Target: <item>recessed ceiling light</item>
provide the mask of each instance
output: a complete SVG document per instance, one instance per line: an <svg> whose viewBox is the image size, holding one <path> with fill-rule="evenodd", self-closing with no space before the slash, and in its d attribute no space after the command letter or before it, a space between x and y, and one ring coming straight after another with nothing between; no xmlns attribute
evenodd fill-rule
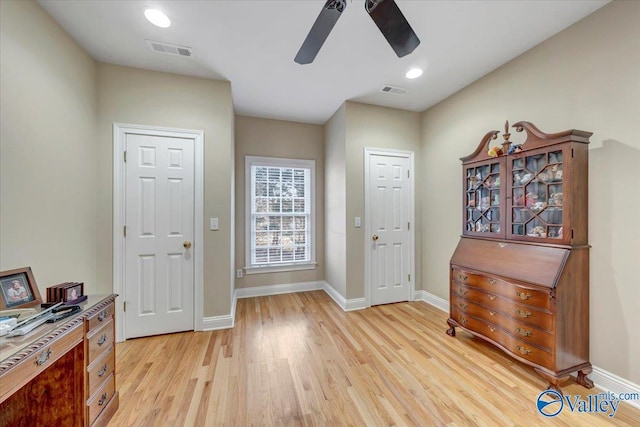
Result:
<svg viewBox="0 0 640 427"><path fill-rule="evenodd" d="M170 20L164 13L159 10L155 9L146 9L144 13L148 21L157 26L163 28L168 28L171 24Z"/></svg>
<svg viewBox="0 0 640 427"><path fill-rule="evenodd" d="M405 77L409 79L414 79L419 77L423 74L423 70L419 68L411 68L405 75Z"/></svg>

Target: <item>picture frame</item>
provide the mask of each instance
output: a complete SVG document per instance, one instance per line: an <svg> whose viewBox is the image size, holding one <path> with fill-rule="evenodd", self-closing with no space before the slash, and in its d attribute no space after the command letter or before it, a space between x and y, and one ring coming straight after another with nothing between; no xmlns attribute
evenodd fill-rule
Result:
<svg viewBox="0 0 640 427"><path fill-rule="evenodd" d="M63 298L63 302L73 302L81 299L84 295L83 287L84 283L74 283L73 286L70 286L65 289L65 294Z"/></svg>
<svg viewBox="0 0 640 427"><path fill-rule="evenodd" d="M24 267L0 272L0 310L28 307L39 306L42 302L38 287L32 272L31 267Z"/></svg>
<svg viewBox="0 0 640 427"><path fill-rule="evenodd" d="M47 288L47 304L60 302L71 303L77 303L86 300L87 298L84 294L84 282L65 282Z"/></svg>

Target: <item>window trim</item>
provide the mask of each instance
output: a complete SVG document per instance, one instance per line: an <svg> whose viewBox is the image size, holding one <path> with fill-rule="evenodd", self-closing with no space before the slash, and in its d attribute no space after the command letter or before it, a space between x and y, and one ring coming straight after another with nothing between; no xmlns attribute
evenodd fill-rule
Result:
<svg viewBox="0 0 640 427"><path fill-rule="evenodd" d="M246 274L253 274L279 272L303 270L315 269L317 265L316 258L316 203L315 160L282 158L257 156L247 156L245 158L245 260L245 265L244 269ZM297 168L306 168L310 169L310 222L311 226L310 235L310 261L306 261L270 264L251 264L251 250L252 246L251 231L251 219L252 215L251 210L252 202L251 198L252 186L251 168L254 166L265 166Z"/></svg>

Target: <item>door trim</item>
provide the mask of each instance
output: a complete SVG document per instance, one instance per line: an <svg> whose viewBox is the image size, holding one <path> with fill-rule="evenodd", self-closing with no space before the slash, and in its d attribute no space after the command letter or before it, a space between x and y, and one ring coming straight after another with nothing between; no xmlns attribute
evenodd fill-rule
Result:
<svg viewBox="0 0 640 427"><path fill-rule="evenodd" d="M409 202L410 240L409 253L410 259L410 274L412 279L410 282L408 300L415 301L415 234L416 230L415 223L415 181L414 152L394 149L364 147L364 181L365 187L364 202L364 225L365 233L364 237L365 259L364 265L365 271L364 277L365 287L365 307L371 307L371 288L370 267L371 248L369 236L371 235L370 222L370 217L371 213L369 208L370 196L369 171L370 173L369 162L371 155L378 155L392 157L400 157L409 159L410 176L409 179L409 188L410 198Z"/></svg>
<svg viewBox="0 0 640 427"><path fill-rule="evenodd" d="M119 295L116 301L116 318L120 321L116 321L116 341L121 342L125 340L124 304L125 264L125 240L123 234L123 230L125 219L125 169L124 164L125 138L126 134L134 134L186 138L194 140L194 237L193 241L194 257L194 329L200 332L203 328L203 287L204 219L204 131L118 123L113 123L113 292Z"/></svg>

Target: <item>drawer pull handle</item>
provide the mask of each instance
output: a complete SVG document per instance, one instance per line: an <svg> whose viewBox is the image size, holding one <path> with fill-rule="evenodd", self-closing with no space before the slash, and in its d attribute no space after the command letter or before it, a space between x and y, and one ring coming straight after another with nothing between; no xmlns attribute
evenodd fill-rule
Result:
<svg viewBox="0 0 640 427"><path fill-rule="evenodd" d="M51 349L47 349L46 351L42 351L35 361L36 365L40 366L47 362L49 360L50 356L52 353Z"/></svg>
<svg viewBox="0 0 640 427"><path fill-rule="evenodd" d="M461 274L460 273L459 277L462 281L466 281L468 277L468 276Z"/></svg>
<svg viewBox="0 0 640 427"><path fill-rule="evenodd" d="M101 397L99 401L98 400L98 405L101 406L105 403L108 397L108 392L105 392Z"/></svg>
<svg viewBox="0 0 640 427"><path fill-rule="evenodd" d="M517 311L516 309L516 314L523 318L527 318L531 316L531 313L529 312L523 311L519 309Z"/></svg>
<svg viewBox="0 0 640 427"><path fill-rule="evenodd" d="M459 307L463 309L464 310L466 310L468 306L466 306L468 305L462 302L459 302Z"/></svg>
<svg viewBox="0 0 640 427"><path fill-rule="evenodd" d="M518 334L524 337L528 337L532 335L532 332L528 330L524 329L519 328L521 327L516 327Z"/></svg>
<svg viewBox="0 0 640 427"><path fill-rule="evenodd" d="M489 298L491 301L495 300L496 296L494 295L489 295Z"/></svg>
<svg viewBox="0 0 640 427"><path fill-rule="evenodd" d="M463 318L461 318L460 321L461 324L466 325L467 321L467 319Z"/></svg>
<svg viewBox="0 0 640 427"><path fill-rule="evenodd" d="M108 369L108 365L106 364L99 370L98 375L98 377L103 377L107 371Z"/></svg>
<svg viewBox="0 0 640 427"><path fill-rule="evenodd" d="M516 347L519 352L523 355L527 355L531 353L532 350L525 347L519 346L521 345L516 344Z"/></svg>
<svg viewBox="0 0 640 427"><path fill-rule="evenodd" d="M488 328L489 328L491 332L495 332L495 328L491 326L488 326Z"/></svg>
<svg viewBox="0 0 640 427"><path fill-rule="evenodd" d="M516 291L519 298L523 300L527 300L531 298L531 294L529 293L522 292Z"/></svg>
<svg viewBox="0 0 640 427"><path fill-rule="evenodd" d="M496 313L497 312L491 311L489 311L490 316L494 316Z"/></svg>
<svg viewBox="0 0 640 427"><path fill-rule="evenodd" d="M490 285L494 285L495 283L495 279L489 279L489 283Z"/></svg>
<svg viewBox="0 0 640 427"><path fill-rule="evenodd" d="M463 296L467 294L467 290L461 288L459 289L459 293L462 297Z"/></svg>
<svg viewBox="0 0 640 427"><path fill-rule="evenodd" d="M98 316L98 321L101 322L105 320L107 316L107 310L103 310Z"/></svg>
<svg viewBox="0 0 640 427"><path fill-rule="evenodd" d="M98 346L101 346L105 344L107 340L107 334L103 334L97 342Z"/></svg>

